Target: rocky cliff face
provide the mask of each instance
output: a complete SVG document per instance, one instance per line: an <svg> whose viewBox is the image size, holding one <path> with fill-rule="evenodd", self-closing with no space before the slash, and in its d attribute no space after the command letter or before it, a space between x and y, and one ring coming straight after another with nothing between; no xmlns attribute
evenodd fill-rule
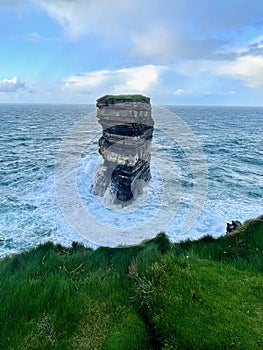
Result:
<svg viewBox="0 0 263 350"><path fill-rule="evenodd" d="M101 197L107 194L112 198L111 202L126 205L136 198L142 191L144 185L151 179L150 166L150 155L153 131L154 122L151 116L151 110L150 99L140 95L126 95L122 96L105 96L97 100L97 116L103 130L102 136L99 140L99 152L102 156L104 161L96 173L93 188L93 192Z"/></svg>

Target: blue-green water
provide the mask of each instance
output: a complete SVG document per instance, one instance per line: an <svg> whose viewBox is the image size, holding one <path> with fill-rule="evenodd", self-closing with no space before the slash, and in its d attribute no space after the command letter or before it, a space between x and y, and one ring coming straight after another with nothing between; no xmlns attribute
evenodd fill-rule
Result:
<svg viewBox="0 0 263 350"><path fill-rule="evenodd" d="M94 172L100 157L97 151L97 141L101 131L94 114L95 108L91 106L71 105L17 105L1 104L0 109L0 191L1 195L0 210L0 255L23 250L48 240L67 245L76 240L89 244L88 240L70 227L58 204L54 181L54 174L56 166L56 158L63 141L74 125L87 115L89 122L82 140L73 136L72 143L84 142L88 140L85 150L80 157L77 178L78 188L83 201L93 217L107 227L133 227L135 231L138 224L142 221L148 220L164 203L160 203L163 181L158 166L158 157L167 158L167 162L161 165L167 167L167 176L173 177L173 173L169 171L169 162L175 162L182 190L178 207L171 223L165 228L171 238L176 241L190 237L196 238L209 233L217 236L224 234L226 223L234 218L241 221L263 214L263 139L263 107L200 107L166 106L168 110L174 113L187 123L195 135L204 153L208 171L208 194L202 210L191 229L182 236L179 229L189 205L189 198L193 189L192 163L184 159L184 154L170 137L169 129L173 130L174 126L173 119L167 126L167 131L156 128L152 148L153 177L149 185L148 194L150 200L141 205L141 209L127 212L106 207L99 199L90 192ZM87 231L91 228L87 221Z"/></svg>

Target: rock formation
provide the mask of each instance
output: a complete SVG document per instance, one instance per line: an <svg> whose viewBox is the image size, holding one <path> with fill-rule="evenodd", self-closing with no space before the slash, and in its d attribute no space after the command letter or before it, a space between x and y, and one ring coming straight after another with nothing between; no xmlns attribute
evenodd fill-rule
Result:
<svg viewBox="0 0 263 350"><path fill-rule="evenodd" d="M100 196L110 195L112 203L119 203L126 205L136 198L142 191L144 185L151 179L150 166L151 154L150 156L154 122L151 116L151 108L150 99L141 95L123 95L117 96L107 95L97 99L97 116L103 130L103 134L99 140L99 152L103 158L103 163L99 168L95 176L95 180L93 186L93 192Z"/></svg>
<svg viewBox="0 0 263 350"><path fill-rule="evenodd" d="M231 223L227 223L226 232L226 234L228 234L232 233L238 228L242 226L242 223L240 221L236 220L232 220L232 222Z"/></svg>

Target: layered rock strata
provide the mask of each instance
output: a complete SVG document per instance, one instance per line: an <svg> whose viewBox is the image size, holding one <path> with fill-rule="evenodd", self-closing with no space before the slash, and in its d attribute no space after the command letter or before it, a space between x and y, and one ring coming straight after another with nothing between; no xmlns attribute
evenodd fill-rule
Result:
<svg viewBox="0 0 263 350"><path fill-rule="evenodd" d="M103 163L99 168L95 176L93 191L96 195L110 197L112 203L120 203L123 205L127 205L141 193L145 184L150 180L151 176L150 170L151 148L154 122L151 116L151 108L150 99L141 95L134 95L112 96L107 95L97 100L97 114L98 120L102 127L103 133L99 141L99 152L103 158Z"/></svg>

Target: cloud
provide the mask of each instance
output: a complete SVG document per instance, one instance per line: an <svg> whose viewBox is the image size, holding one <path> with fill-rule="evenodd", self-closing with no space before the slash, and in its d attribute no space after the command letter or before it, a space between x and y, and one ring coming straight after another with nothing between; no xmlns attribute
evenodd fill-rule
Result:
<svg viewBox="0 0 263 350"><path fill-rule="evenodd" d="M37 32L30 32L28 33L22 37L22 40L28 42L40 42L49 41L53 39L44 36Z"/></svg>
<svg viewBox="0 0 263 350"><path fill-rule="evenodd" d="M248 56L240 57L234 61L223 64L221 68L219 69L219 73L231 76L244 82L247 86L252 88L257 87L263 86L263 56L252 56Z"/></svg>
<svg viewBox="0 0 263 350"><path fill-rule="evenodd" d="M205 79L209 81L220 78L229 78L237 80L241 80L244 85L250 88L255 88L263 86L263 55L252 56L253 55L241 56L232 60L206 60L184 61L169 67L182 76L188 77L192 79L192 81L197 80L201 80Z"/></svg>
<svg viewBox="0 0 263 350"><path fill-rule="evenodd" d="M16 92L21 89L23 89L25 88L25 84L19 81L17 77L13 77L13 78L9 80L10 79L4 79L0 80L0 92L8 92L6 93L12 92Z"/></svg>
<svg viewBox="0 0 263 350"><path fill-rule="evenodd" d="M200 39L192 37L188 32L174 31L156 27L156 28L146 32L136 33L132 35L133 47L130 54L133 56L141 56L155 61L153 62L161 64L178 59L197 59L199 58L213 56L219 46L224 44L224 42L216 39Z"/></svg>
<svg viewBox="0 0 263 350"><path fill-rule="evenodd" d="M18 6L22 5L22 0L0 0L0 8L11 8L20 7Z"/></svg>
<svg viewBox="0 0 263 350"><path fill-rule="evenodd" d="M134 14L134 18L136 18L135 13L137 13L139 4L139 0L127 1L113 0L109 1L105 0L35 0L36 5L40 5L44 9L45 9L50 16L59 22L59 23L64 29L69 37L75 39L85 34L98 34L104 36L121 34L122 30L121 29Z"/></svg>
<svg viewBox="0 0 263 350"><path fill-rule="evenodd" d="M111 72L107 70L99 70L101 71L97 71L76 75L75 75L67 79L65 83L65 88L68 88L78 90L82 90L86 88L87 89L99 86L106 82L111 74Z"/></svg>
<svg viewBox="0 0 263 350"><path fill-rule="evenodd" d="M254 38L244 45L242 46L240 51L243 56L251 56L249 55L255 56L262 55L263 53L263 37L262 35L255 38Z"/></svg>
<svg viewBox="0 0 263 350"><path fill-rule="evenodd" d="M262 13L263 11L263 5L262 1L257 1L251 7L251 0L234 0L226 2L206 0L199 0L197 7L192 0L173 0L164 2L161 0L150 1L152 0L134 0L130 1L116 0L74 0L32 0L47 11L50 16L54 18L73 35L80 35L86 32L106 33L105 29L111 31L115 28L121 29L119 25L124 24L130 30L142 29L145 30L151 28L157 23L160 27L180 30L188 26L191 32L200 32L205 33L205 36L211 38L220 31L228 32L234 30L238 30L240 26L246 25L249 21L253 27L263 25Z"/></svg>
<svg viewBox="0 0 263 350"><path fill-rule="evenodd" d="M78 75L71 76L65 81L64 90L69 90L81 93L85 92L89 93L95 90L97 94L112 93L147 93L154 87L158 80L159 74L164 68L160 66L148 65L144 66L114 70L101 70Z"/></svg>
<svg viewBox="0 0 263 350"><path fill-rule="evenodd" d="M193 0L175 1L170 0L165 3L161 0L143 0L124 1L120 0L86 0L30 0L43 9L62 26L67 36L71 39L77 40L81 37L87 35L96 35L98 39L108 44L116 52L120 47L140 64L161 64L172 63L179 59L226 59L231 53L234 58L240 53L235 51L239 46L240 35L246 36L251 28L257 28L258 32L262 32L263 22L261 14L263 10L263 2L259 1L251 7L251 0L235 0L228 2L223 2L207 0L200 0L197 7L193 4ZM236 47L233 52L232 46Z"/></svg>
<svg viewBox="0 0 263 350"><path fill-rule="evenodd" d="M189 15L187 9L182 7L177 1L174 6L173 1L164 6L160 0L156 0L154 7L150 0L142 1L138 0L128 1L112 0L109 5L109 0L39 0L35 3L40 6L63 27L67 35L72 39L77 39L82 36L88 34L95 34L104 39L107 38L113 39L115 44L120 40L125 40L125 45L130 46L130 55L134 57L143 57L151 61L148 63L162 64L175 59L187 58L188 59L204 57L213 53L219 47L226 41L213 38L201 38L195 37L195 32L188 30L187 26L182 25L182 18Z"/></svg>
<svg viewBox="0 0 263 350"><path fill-rule="evenodd" d="M78 75L74 75L65 80L63 88L63 92L64 96L78 96L82 95L82 100L86 96L87 101L93 102L98 96L109 94L140 93L151 96L154 102L165 101L165 103L177 102L188 103L192 99L198 103L203 98L207 98L207 96L215 96L213 103L216 103L216 98L229 98L239 96L240 92L249 94L253 89L256 95L259 90L258 88L263 85L263 57L249 57L243 57L233 60L188 60L166 65L148 65L112 70L99 70ZM240 84L240 79L243 84Z"/></svg>
<svg viewBox="0 0 263 350"><path fill-rule="evenodd" d="M237 33L239 31L240 27L247 26L248 23L255 28L263 25L263 20L262 16L263 8L263 2L259 0L255 0L253 4L255 6L251 6L251 0L241 0L221 1L199 0L197 6L193 0L185 0L183 1L174 1L174 9L176 12L176 20L186 21L192 25L193 30L211 37L216 33L223 32L227 35L232 36L233 32Z"/></svg>
<svg viewBox="0 0 263 350"><path fill-rule="evenodd" d="M178 96L186 94L188 91L180 88L179 88L175 90L174 89L173 94Z"/></svg>
<svg viewBox="0 0 263 350"><path fill-rule="evenodd" d="M156 66L148 65L146 66L138 67L122 69L116 71L120 78L121 79L119 83L115 85L114 91L121 94L121 92L128 93L129 91L136 92L147 92L151 88L153 84L157 82L159 74L159 71L163 68Z"/></svg>
<svg viewBox="0 0 263 350"><path fill-rule="evenodd" d="M238 93L236 91L232 90L228 91L224 94L227 95L235 95Z"/></svg>

